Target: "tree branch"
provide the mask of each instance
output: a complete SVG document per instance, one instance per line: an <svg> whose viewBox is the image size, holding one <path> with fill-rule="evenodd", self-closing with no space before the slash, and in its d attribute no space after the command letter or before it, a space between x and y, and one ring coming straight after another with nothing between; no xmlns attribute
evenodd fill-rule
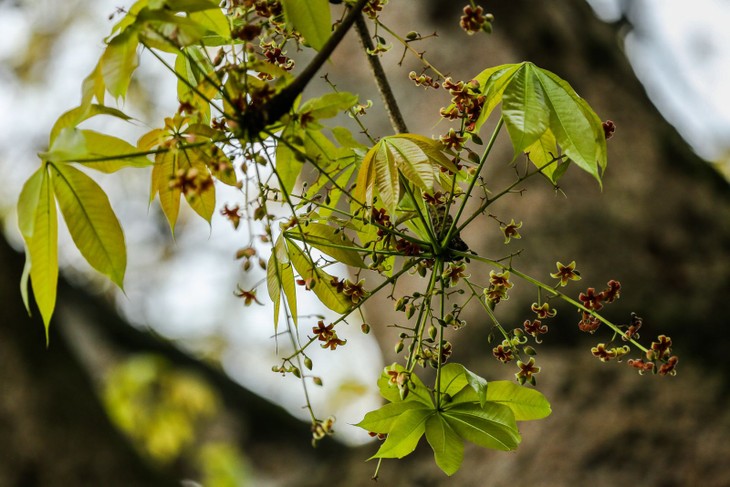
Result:
<svg viewBox="0 0 730 487"><path fill-rule="evenodd" d="M369 0L358 0L356 4L351 8L339 26L332 34L326 43L313 59L293 82L287 86L269 101L261 110L247 111L241 114L238 121L243 131L243 136L256 137L268 125L278 120L290 110L296 98L300 95L322 66L329 58L361 13L362 9Z"/></svg>
<svg viewBox="0 0 730 487"><path fill-rule="evenodd" d="M374 78L383 101L392 126L396 133L404 133L408 132L406 125L383 68L379 56L369 54L368 50L372 52L375 48L366 23L362 13L359 13L355 20L355 28L363 45Z"/></svg>

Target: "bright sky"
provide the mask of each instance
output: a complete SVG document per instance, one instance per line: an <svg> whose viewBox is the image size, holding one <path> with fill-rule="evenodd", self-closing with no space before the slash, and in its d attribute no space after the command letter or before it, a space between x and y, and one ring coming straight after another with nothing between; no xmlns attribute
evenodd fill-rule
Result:
<svg viewBox="0 0 730 487"><path fill-rule="evenodd" d="M608 20L615 20L619 12L617 8L619 3L629 6L628 17L635 29L625 39L627 53L638 76L645 85L652 99L666 118L673 123L698 154L707 159L714 160L730 149L730 28L730 3L726 0L635 0L628 2L617 0L588 0L599 15Z"/></svg>

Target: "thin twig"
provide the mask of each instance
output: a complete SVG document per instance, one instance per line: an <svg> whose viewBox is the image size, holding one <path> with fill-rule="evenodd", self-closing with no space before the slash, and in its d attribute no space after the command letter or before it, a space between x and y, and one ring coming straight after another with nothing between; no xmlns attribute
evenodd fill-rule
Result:
<svg viewBox="0 0 730 487"><path fill-rule="evenodd" d="M368 51L372 52L375 48L365 20L361 13L355 18L355 28L365 49L366 55L379 91L382 98L392 126L396 133L408 133L407 128L379 58L377 54L371 55Z"/></svg>

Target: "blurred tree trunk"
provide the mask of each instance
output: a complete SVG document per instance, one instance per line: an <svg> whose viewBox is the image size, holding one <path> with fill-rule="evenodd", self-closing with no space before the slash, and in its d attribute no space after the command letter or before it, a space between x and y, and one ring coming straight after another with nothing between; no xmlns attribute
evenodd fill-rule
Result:
<svg viewBox="0 0 730 487"><path fill-rule="evenodd" d="M164 486L179 485L167 479L142 462L119 432L112 426L96 396L90 378L57 330L51 327L50 347L46 349L42 321L38 318L29 319L21 300L18 286L24 259L0 238L0 294L4 298L0 310L0 437L3 443L0 458L0 485L10 487L38 487L66 485L84 486L99 485L125 487L132 486Z"/></svg>
<svg viewBox="0 0 730 487"><path fill-rule="evenodd" d="M730 427L727 401L708 371L730 342L729 334L716 326L726 321L723 303L730 290L727 250L730 246L730 202L726 183L693 154L652 106L621 52L616 27L600 23L583 0L544 2L515 0L488 4L497 18L489 49L470 61L472 75L489 65L528 59L568 80L601 115L618 122L617 137L610 142L609 170L602 197L589 179L573 170L564 182L570 196L567 203L556 202L549 190L531 200L532 207L555 212L530 228L527 256L542 265L526 269L537 274L551 271L556 259L575 258L592 269L582 273L607 279L619 276L629 293L618 306L630 306L653 319L647 338L669 327L683 353L706 357L707 369L695 370L683 359L678 379L660 382L633 374L626 367L583 360L586 349L540 353L545 375L539 382L557 412L550 418L522 429L526 440L516 455L467 448L464 467L453 480L439 472L425 448L401 463L385 462L381 475L383 485L418 486L457 485L616 485L626 481L646 485L728 485L730 470L725 464L730 448L721 433ZM37 319L28 320L17 290L23 259L0 241L0 290L5 301L0 314L0 437L4 442L0 458L0 485L12 487L41 487L62 485L159 486L175 484L141 461L106 418L86 372L56 329L65 326L61 321L53 324L50 349L44 349L43 327ZM70 289L63 299L81 306L91 303L96 325L123 347L161 353L186 366L198 367L222 392L228 406L246 426L240 442L255 467L280 486L369 485L374 463L363 463L375 446L351 450L327 441L313 451L307 439L307 426L161 341L124 328L122 320L98 297ZM489 355L482 326L476 322L462 341L477 362ZM459 5L433 1L434 9L454 26L458 20ZM459 49L461 33L443 25L440 39ZM572 315L552 328L575 329ZM489 246L474 236L464 235L471 247ZM475 53L455 52L454 58Z"/></svg>

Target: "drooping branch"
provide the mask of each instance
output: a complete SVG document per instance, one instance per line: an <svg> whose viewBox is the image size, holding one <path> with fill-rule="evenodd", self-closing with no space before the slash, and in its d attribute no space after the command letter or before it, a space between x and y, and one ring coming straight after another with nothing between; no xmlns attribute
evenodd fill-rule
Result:
<svg viewBox="0 0 730 487"><path fill-rule="evenodd" d="M396 133L407 133L408 131L404 120L379 58L377 55L370 54L375 48L363 15L360 13L355 20L355 28L362 43L365 49L367 58L374 78L383 101L392 126Z"/></svg>
<svg viewBox="0 0 730 487"><path fill-rule="evenodd" d="M329 58L361 13L365 5L370 0L358 0L339 25L322 48L295 80L276 95L261 110L247 111L241 114L238 120L242 130L241 135L255 137L268 125L278 120L288 112L297 98L311 81L322 66Z"/></svg>

